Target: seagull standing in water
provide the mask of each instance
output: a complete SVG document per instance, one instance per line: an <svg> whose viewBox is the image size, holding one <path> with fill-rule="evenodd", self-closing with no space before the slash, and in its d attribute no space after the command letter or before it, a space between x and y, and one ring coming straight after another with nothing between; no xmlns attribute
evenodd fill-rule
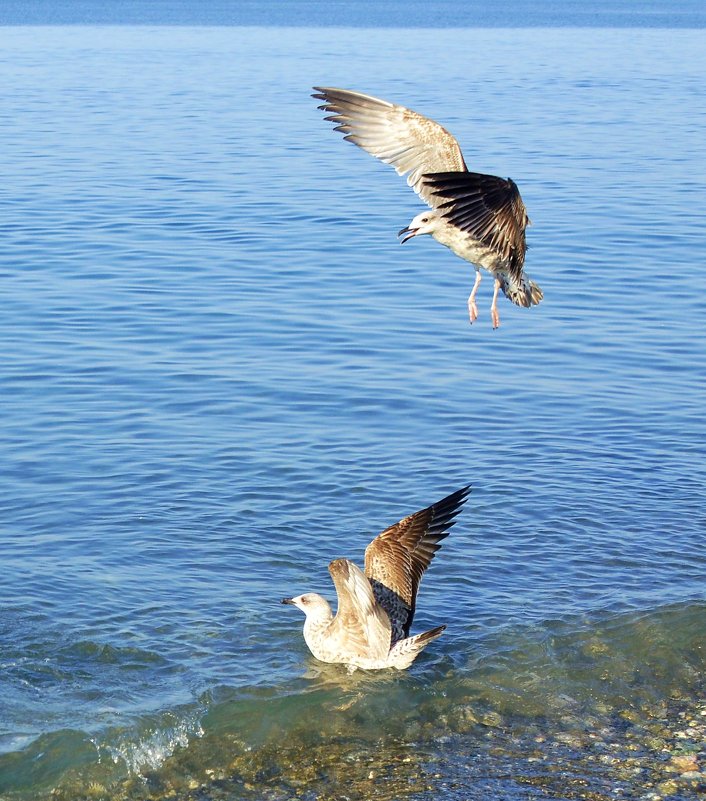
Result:
<svg viewBox="0 0 706 801"><path fill-rule="evenodd" d="M427 645L441 635L446 626L441 625L422 633L410 636L410 629L415 612L417 591L422 577L440 546L440 541L447 537L456 517L471 490L468 485L431 506L406 517L377 536L365 550L365 572L352 562L343 558L333 560L328 566L338 595L337 614L333 615L329 604L321 595L310 593L283 599L281 603L295 605L306 614L303 632L305 641L313 655L320 661L345 664L351 669L407 668Z"/></svg>
<svg viewBox="0 0 706 801"><path fill-rule="evenodd" d="M380 160L393 166L399 175L408 175L407 182L432 209L416 215L408 226L399 232L403 243L416 236L428 234L476 267L476 278L468 300L470 323L478 318L476 295L481 279L480 267L486 269L495 279L491 315L494 329L500 324L496 298L500 289L516 305L528 307L539 303L543 296L541 289L523 273L526 249L525 230L530 221L516 184L512 180L468 171L458 141L439 124L405 107L371 96L346 89L314 87L314 97L325 102L318 108L330 114L324 119L336 123L335 130L342 132L344 137Z"/></svg>

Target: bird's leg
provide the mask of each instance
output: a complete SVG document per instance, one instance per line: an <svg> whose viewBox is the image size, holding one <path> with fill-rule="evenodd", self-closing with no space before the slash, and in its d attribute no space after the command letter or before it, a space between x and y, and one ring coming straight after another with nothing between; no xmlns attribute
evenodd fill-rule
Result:
<svg viewBox="0 0 706 801"><path fill-rule="evenodd" d="M496 329L500 326L500 320L499 315L497 309L497 299L499 291L501 285L499 280L496 278L495 280L493 297L491 305L491 315L493 324L493 328Z"/></svg>
<svg viewBox="0 0 706 801"><path fill-rule="evenodd" d="M480 270L476 270L476 275L474 284L468 300L468 308L470 321L471 325L478 317L478 311L475 298L482 277Z"/></svg>

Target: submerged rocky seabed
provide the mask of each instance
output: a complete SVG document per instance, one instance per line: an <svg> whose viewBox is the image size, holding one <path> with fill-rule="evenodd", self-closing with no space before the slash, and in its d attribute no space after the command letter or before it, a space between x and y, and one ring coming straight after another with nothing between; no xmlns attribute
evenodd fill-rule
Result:
<svg viewBox="0 0 706 801"><path fill-rule="evenodd" d="M431 654L411 671L355 672L305 659L308 672L279 686L213 687L191 703L94 734L66 730L41 736L21 750L0 756L0 799L11 801L285 801L292 799L331 801L428 801L442 797L457 801L526 801L534 799L621 799L694 801L706 794L706 605L699 601L643 612L570 619L509 627L466 644L450 635L447 650Z"/></svg>
<svg viewBox="0 0 706 801"><path fill-rule="evenodd" d="M306 672L274 685L214 685L187 703L149 713L115 714L107 725L49 731L0 756L0 800L7 801L285 801L290 800L431 801L442 796L452 800L621 799L694 801L706 794L706 603L699 600L645 611L594 614L503 626L473 636L449 631L443 647L430 652L409 671L348 672L339 665L324 665L305 655L304 646L290 655L293 672L305 664Z"/></svg>
<svg viewBox="0 0 706 801"><path fill-rule="evenodd" d="M387 738L361 740L346 733L343 716L333 714L317 728L304 723L253 748L235 734L207 734L178 749L159 769L109 787L84 775L55 788L48 796L61 801L110 798L119 799L205 801L209 799L265 799L275 801L290 799L429 799L438 797L471 799L492 797L502 799L560 798L599 801L620 798L643 799L696 799L706 792L706 695L702 688L698 698L674 697L650 706L637 707L627 702L623 708L608 709L600 702L581 710L574 709L568 698L564 714L557 719L511 720L492 710L482 711L470 704L445 705L444 715L421 722L407 721L408 732ZM346 711L356 720L355 701Z"/></svg>

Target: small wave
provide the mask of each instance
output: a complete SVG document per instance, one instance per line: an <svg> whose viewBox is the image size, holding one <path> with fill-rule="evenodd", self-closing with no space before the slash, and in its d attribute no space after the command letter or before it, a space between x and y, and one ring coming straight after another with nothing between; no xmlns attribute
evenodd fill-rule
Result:
<svg viewBox="0 0 706 801"><path fill-rule="evenodd" d="M540 625L513 626L474 639L450 639L457 657L441 653L408 673L354 674L310 661L306 673L277 686L216 687L203 694L197 702L142 716L123 727L113 726L94 736L67 730L43 736L22 752L0 756L0 792L13 791L13 799L72 801L83 796L140 799L148 787L151 798L187 798L196 790L210 798L251 798L256 790L266 790L272 798L291 798L304 786L315 796L332 795L345 781L352 799L436 799L435 764L444 763L444 775L468 778L462 798L483 798L480 788L501 782L505 799L526 799L528 786L552 785L542 764L564 764L593 791L618 780L635 791L641 776L667 782L675 765L692 765L683 754L706 729L706 689L704 685L704 603L692 602L633 612L549 620ZM696 781L685 768L684 788ZM14 785L7 784L8 766L12 767ZM641 763L634 755L639 752L650 757Z"/></svg>
<svg viewBox="0 0 706 801"><path fill-rule="evenodd" d="M116 765L124 765L130 775L140 775L146 770L157 770L179 747L186 748L192 738L203 736L203 729L200 722L202 714L201 708L181 714L169 712L162 715L160 721L144 726L135 740L135 731L129 730L118 735L112 743L110 735L102 744L97 741L96 746L108 753Z"/></svg>
<svg viewBox="0 0 706 801"><path fill-rule="evenodd" d="M147 774L157 771L179 748L186 749L189 743L203 735L201 724L203 707L198 705L169 711L148 718L142 717L126 727L113 727L97 735L90 736L84 731L64 729L40 735L28 743L26 739L14 741L14 749L0 755L0 797L34 800L46 798L72 799L95 794L96 788L114 788L134 781L143 782Z"/></svg>

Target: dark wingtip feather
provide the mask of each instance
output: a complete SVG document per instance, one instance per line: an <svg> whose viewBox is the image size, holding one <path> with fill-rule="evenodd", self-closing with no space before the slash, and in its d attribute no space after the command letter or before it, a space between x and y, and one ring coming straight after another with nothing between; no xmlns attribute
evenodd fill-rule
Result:
<svg viewBox="0 0 706 801"><path fill-rule="evenodd" d="M431 640L435 639L439 636L446 630L447 626L445 625L441 625L432 629L417 635L417 643L421 644Z"/></svg>
<svg viewBox="0 0 706 801"><path fill-rule="evenodd" d="M467 484L434 504L433 507L439 512L443 512L454 517L459 512L468 497L472 491L472 484Z"/></svg>
<svg viewBox="0 0 706 801"><path fill-rule="evenodd" d="M461 510L465 502L472 490L472 485L469 484L452 493L429 507L433 513L433 517L430 523L430 534L432 531L437 543L447 537L451 529L457 521L455 519Z"/></svg>

